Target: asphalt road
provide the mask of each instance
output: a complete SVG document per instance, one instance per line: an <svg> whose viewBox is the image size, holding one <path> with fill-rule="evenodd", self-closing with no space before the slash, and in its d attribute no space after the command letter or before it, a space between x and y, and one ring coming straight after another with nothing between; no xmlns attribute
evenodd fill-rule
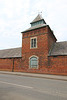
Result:
<svg viewBox="0 0 67 100"><path fill-rule="evenodd" d="M28 77L22 76L12 75L0 74L0 100L67 100L67 81L56 80L50 79L40 78Z"/></svg>

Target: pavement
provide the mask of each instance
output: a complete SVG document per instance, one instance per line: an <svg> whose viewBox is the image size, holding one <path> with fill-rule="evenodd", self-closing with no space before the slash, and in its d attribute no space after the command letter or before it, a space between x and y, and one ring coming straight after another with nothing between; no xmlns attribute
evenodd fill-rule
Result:
<svg viewBox="0 0 67 100"><path fill-rule="evenodd" d="M67 76L55 75L44 74L40 74L30 73L16 72L12 72L4 71L0 71L0 74L7 74L12 75L25 76L29 77L42 78L50 79L59 80L67 81Z"/></svg>

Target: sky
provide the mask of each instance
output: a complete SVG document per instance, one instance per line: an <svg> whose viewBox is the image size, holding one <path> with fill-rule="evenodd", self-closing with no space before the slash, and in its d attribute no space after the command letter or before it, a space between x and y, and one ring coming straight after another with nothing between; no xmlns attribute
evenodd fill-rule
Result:
<svg viewBox="0 0 67 100"><path fill-rule="evenodd" d="M67 41L67 0L0 0L0 50L3 49L14 48L23 46L22 45L22 36L21 32L29 28L30 27L30 23L38 14L38 13L42 12L42 16L46 22L54 32L54 34L56 37L58 42L63 41Z"/></svg>

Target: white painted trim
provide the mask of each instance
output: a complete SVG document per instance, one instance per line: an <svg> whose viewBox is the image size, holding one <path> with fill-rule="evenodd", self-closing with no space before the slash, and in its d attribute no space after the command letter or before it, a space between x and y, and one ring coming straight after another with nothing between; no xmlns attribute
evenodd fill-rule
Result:
<svg viewBox="0 0 67 100"><path fill-rule="evenodd" d="M33 55L29 57L29 69L38 69L39 67L39 57L35 55ZM37 57L38 63L37 68L31 68L30 65L30 58L32 58L33 57Z"/></svg>
<svg viewBox="0 0 67 100"><path fill-rule="evenodd" d="M33 37L31 38L30 39L30 49L34 49L38 48L37 47L37 37ZM32 48L31 45L31 39L33 39L36 38L36 47L34 47Z"/></svg>

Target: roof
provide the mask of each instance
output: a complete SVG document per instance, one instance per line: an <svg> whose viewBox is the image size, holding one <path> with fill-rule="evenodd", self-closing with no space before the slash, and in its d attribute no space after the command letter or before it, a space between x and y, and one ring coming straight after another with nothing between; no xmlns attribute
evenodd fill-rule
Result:
<svg viewBox="0 0 67 100"><path fill-rule="evenodd" d="M48 25L46 23L40 14L38 14L36 18L30 23L31 25L31 27L20 33L23 33L27 32L31 30L37 29ZM32 26L33 23L40 21L41 20L43 20L43 23L42 23Z"/></svg>
<svg viewBox="0 0 67 100"><path fill-rule="evenodd" d="M40 20L44 20L43 19L42 17L39 13L36 18L30 23L32 23L36 22Z"/></svg>
<svg viewBox="0 0 67 100"><path fill-rule="evenodd" d="M28 32L26 31L28 31L36 29L47 26L47 24L40 24L29 28L26 30L20 33Z"/></svg>
<svg viewBox="0 0 67 100"><path fill-rule="evenodd" d="M0 50L0 58L12 58L21 57L21 47L17 48L14 48L10 49Z"/></svg>
<svg viewBox="0 0 67 100"><path fill-rule="evenodd" d="M52 48L51 53L50 51L49 56L54 56L63 55L67 55L67 41L63 41L65 42L56 42Z"/></svg>

